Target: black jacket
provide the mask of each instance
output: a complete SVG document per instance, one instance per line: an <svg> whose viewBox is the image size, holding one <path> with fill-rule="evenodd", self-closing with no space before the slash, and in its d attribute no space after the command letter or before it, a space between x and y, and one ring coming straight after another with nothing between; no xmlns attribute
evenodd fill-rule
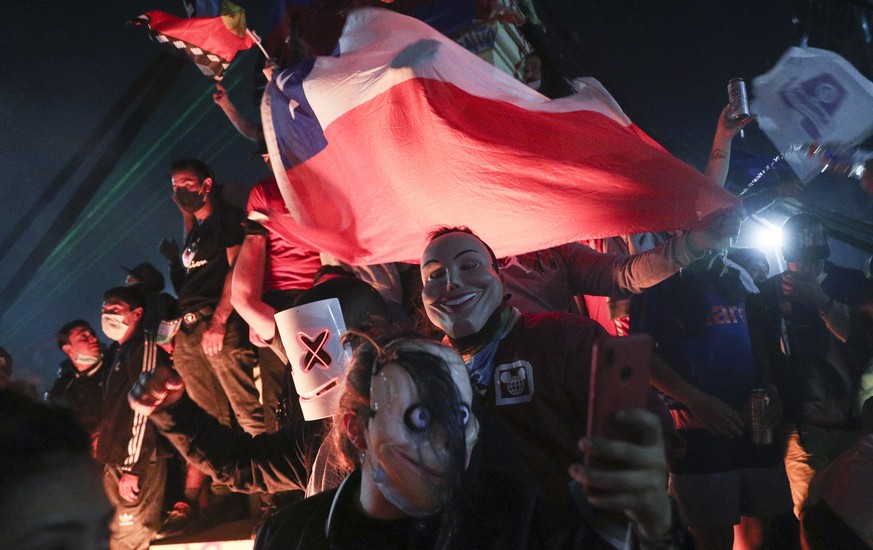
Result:
<svg viewBox="0 0 873 550"><path fill-rule="evenodd" d="M483 549L506 550L524 549L611 548L601 541L590 528L580 522L574 525L558 524L533 484L521 482L495 469L484 469L473 477L468 475L464 483L465 490L456 500L457 524L447 548L470 550ZM270 518L259 531L255 544L255 550L349 550L368 549L391 550L430 549L434 547L442 517L439 513L420 519L378 520L367 517L359 511L355 496L360 485L360 471L354 471L339 488L324 492L287 507Z"/></svg>
<svg viewBox="0 0 873 550"><path fill-rule="evenodd" d="M218 481L239 492L275 492L291 490L305 490L312 474L316 456L329 426L328 421L294 422L273 433L265 433L254 436L221 424L184 394L179 401L166 409L153 413L150 418L163 436L191 463Z"/></svg>
<svg viewBox="0 0 873 550"><path fill-rule="evenodd" d="M152 344L147 345L141 331L135 337L120 346L114 346L114 360L107 367L104 389L102 415L96 458L102 464L121 466L124 472L141 475L157 450L159 437L155 429L144 416L133 412L127 400L128 393L143 371L153 369L155 365L172 366L169 357L163 350Z"/></svg>
<svg viewBox="0 0 873 550"><path fill-rule="evenodd" d="M59 376L48 393L48 401L69 408L78 422L89 434L93 439L99 433L102 418L103 386L107 363L111 361L111 357L104 357L100 362L84 373L79 373L68 358L62 363Z"/></svg>
<svg viewBox="0 0 873 550"><path fill-rule="evenodd" d="M781 279L780 273L761 284L761 294L749 296L747 307L749 325L758 364L768 379L777 386L785 407L785 418L790 421L834 427L848 426L858 424L859 410L856 397L860 379L869 359L859 344L863 339L861 334L854 333L845 344L832 335L818 312L810 306L791 301L784 314L780 305ZM824 271L828 274L820 286L826 295L854 309L860 301L866 282L861 271L839 267L827 261ZM785 353L781 344L783 322L786 328L790 354Z"/></svg>

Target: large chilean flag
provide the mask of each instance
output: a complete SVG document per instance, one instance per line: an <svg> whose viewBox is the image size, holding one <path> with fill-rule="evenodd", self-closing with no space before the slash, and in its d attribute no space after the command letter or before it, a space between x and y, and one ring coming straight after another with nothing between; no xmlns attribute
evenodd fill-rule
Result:
<svg viewBox="0 0 873 550"><path fill-rule="evenodd" d="M551 101L470 53L420 21L382 9L368 8L350 13L339 43L339 54L278 72L264 94L262 116L273 167L290 215L275 213L267 223L293 242L330 253L341 260L356 265L418 260L428 232L440 225L466 225L478 233L502 257L583 239L693 227L709 214L738 203L737 199L668 153L637 129L598 82L583 78L576 95Z"/></svg>

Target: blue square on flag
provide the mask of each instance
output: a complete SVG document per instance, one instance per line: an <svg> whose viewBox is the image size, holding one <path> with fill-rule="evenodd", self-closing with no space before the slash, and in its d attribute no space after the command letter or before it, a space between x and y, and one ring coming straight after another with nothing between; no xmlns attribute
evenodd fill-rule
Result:
<svg viewBox="0 0 873 550"><path fill-rule="evenodd" d="M283 166L287 170L304 162L325 148L327 144L322 128L304 92L303 82L312 69L315 60L311 59L278 73L274 78L276 86L267 88L270 95L270 105L275 132Z"/></svg>

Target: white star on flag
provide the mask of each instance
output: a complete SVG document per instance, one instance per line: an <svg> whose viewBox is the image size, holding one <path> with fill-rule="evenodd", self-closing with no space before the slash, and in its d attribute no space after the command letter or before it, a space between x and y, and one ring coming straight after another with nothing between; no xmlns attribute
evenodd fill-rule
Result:
<svg viewBox="0 0 873 550"><path fill-rule="evenodd" d="M296 100L292 98L289 102L289 109L292 120L296 119L295 118L295 110L300 104Z"/></svg>

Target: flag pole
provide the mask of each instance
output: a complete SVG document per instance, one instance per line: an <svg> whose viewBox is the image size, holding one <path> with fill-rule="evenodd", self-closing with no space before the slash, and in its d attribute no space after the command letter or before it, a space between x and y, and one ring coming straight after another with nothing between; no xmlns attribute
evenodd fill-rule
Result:
<svg viewBox="0 0 873 550"><path fill-rule="evenodd" d="M255 42L259 48L268 60L270 59L270 56L262 45L260 37L252 30L247 28L246 32Z"/></svg>

